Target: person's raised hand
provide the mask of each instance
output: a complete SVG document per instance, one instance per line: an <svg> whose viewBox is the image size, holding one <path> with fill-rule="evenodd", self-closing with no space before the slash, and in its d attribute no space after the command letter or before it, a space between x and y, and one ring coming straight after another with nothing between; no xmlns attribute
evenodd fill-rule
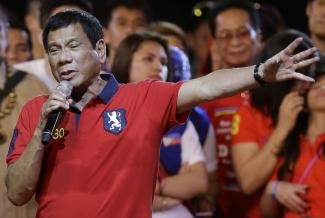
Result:
<svg viewBox="0 0 325 218"><path fill-rule="evenodd" d="M280 52L269 59L264 63L260 65L258 73L264 81L268 82L281 81L293 79L298 79L300 80L313 82L314 79L297 72L296 71L297 69L308 66L314 63L319 60L319 56L310 57L313 53L317 51L318 49L314 47L298 53L293 55L294 50L296 49L303 40L304 39L300 37L296 39Z"/></svg>

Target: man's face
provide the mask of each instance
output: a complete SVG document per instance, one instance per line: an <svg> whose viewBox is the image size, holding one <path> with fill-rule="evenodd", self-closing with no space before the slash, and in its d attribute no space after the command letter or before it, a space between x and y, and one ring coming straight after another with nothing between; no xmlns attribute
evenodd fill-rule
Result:
<svg viewBox="0 0 325 218"><path fill-rule="evenodd" d="M49 32L48 39L48 53L49 61L53 75L58 82L65 80L70 81L73 86L82 89L87 88L99 73L101 64L105 61L105 55L104 56L98 53L99 48L103 49L105 48L103 40L99 40L95 49L88 38L81 25L79 23L75 24L70 24L69 26ZM104 54L106 50L101 50Z"/></svg>
<svg viewBox="0 0 325 218"><path fill-rule="evenodd" d="M306 12L309 19L308 22L309 28L312 36L314 35L317 37L325 39L325 0L314 0L309 3L308 3Z"/></svg>
<svg viewBox="0 0 325 218"><path fill-rule="evenodd" d="M28 44L28 37L27 33L23 30L16 28L9 28L8 32L9 42L8 46L6 50L6 59L8 64L11 65L17 63L26 61L30 59L32 54L31 53L31 49Z"/></svg>
<svg viewBox="0 0 325 218"><path fill-rule="evenodd" d="M250 65L257 54L260 43L260 34L255 31L252 26L250 20L249 14L245 11L241 9L233 8L222 12L217 16L215 21L217 25L216 32L216 43L219 48L221 57L224 62L225 67L240 67Z"/></svg>
<svg viewBox="0 0 325 218"><path fill-rule="evenodd" d="M104 31L105 31L105 39L106 43L108 43L111 48L115 50L123 39L127 36L137 31L141 31L144 30L147 24L146 18L142 11L141 11L137 9L130 9L122 6L113 10L112 12L110 21L108 22Z"/></svg>

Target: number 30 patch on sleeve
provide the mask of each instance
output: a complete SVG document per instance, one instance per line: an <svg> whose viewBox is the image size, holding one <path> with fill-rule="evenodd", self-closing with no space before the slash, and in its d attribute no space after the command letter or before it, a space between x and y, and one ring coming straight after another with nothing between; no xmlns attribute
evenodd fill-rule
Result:
<svg viewBox="0 0 325 218"><path fill-rule="evenodd" d="M55 129L52 137L54 140L63 138L65 136L65 132L64 128L59 128Z"/></svg>

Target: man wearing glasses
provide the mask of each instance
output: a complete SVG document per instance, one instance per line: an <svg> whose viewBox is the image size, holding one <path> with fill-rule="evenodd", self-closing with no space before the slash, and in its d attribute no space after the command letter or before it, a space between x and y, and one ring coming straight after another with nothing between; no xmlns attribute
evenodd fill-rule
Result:
<svg viewBox="0 0 325 218"><path fill-rule="evenodd" d="M261 46L261 42L260 21L256 10L253 4L248 1L242 1L238 0L230 1L225 0L218 2L212 13L210 24L211 30L215 39L215 49L212 54L212 58L219 55L218 61L220 59L222 68L229 68L249 66L255 62L255 58L258 54ZM216 100L204 105L213 123L215 128L217 147L218 170L217 177L219 189L217 200L219 207L217 212L221 212L225 218L236 217L247 217L246 215L251 214L251 211L254 207L251 199L243 194L236 178L232 163L230 151L231 143L231 125L233 116L242 104L248 100L248 93L242 93L234 96Z"/></svg>

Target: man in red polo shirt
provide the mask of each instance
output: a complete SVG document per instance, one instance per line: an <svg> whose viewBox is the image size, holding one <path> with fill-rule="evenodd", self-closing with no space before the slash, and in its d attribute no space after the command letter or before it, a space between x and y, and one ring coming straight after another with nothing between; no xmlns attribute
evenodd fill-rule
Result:
<svg viewBox="0 0 325 218"><path fill-rule="evenodd" d="M14 132L7 158L8 170L6 179L9 199L16 205L22 205L30 199L35 192L39 205L37 217L58 217L62 218L81 217L125 217L144 218L151 217L151 207L156 179L160 141L164 133L174 125L185 120L190 109L199 103L235 93L255 86L262 81L281 81L287 79L296 78L311 81L312 79L295 72L294 70L317 61L317 58L303 60L316 50L312 49L296 55L290 56L295 47L300 43L301 39L296 40L284 50L261 65L216 72L204 77L183 83L168 83L152 80L131 84L118 84L111 74L99 75L101 64L105 63L106 53L102 29L97 19L88 13L78 10L68 10L59 13L50 18L43 32L43 43L48 56L52 72L57 81L67 80L73 86L72 95L68 97L58 89L53 91L49 96L40 96L27 103L23 109ZM55 130L49 145L42 144L41 135L50 113L59 108L66 111L64 117ZM237 80L232 80L236 76Z"/></svg>

